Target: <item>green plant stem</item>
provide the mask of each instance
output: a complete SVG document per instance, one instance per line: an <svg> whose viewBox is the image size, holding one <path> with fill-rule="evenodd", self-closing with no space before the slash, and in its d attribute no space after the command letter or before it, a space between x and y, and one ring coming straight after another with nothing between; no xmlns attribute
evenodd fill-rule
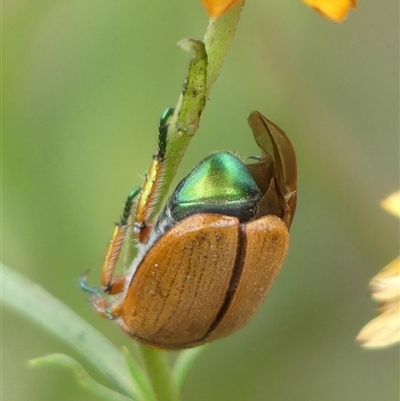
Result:
<svg viewBox="0 0 400 401"><path fill-rule="evenodd" d="M183 157L190 140L194 135L198 128L200 120L200 116L204 108L206 100L206 93L207 67L208 63L206 50L203 42L190 39L183 39L178 44L182 50L193 52L194 55L190 62L188 73L186 77L184 86L173 115L169 122L168 130L166 156L163 163L162 176L162 183L157 190L157 198L152 217L161 209L170 186L176 174L179 165Z"/></svg>
<svg viewBox="0 0 400 401"><path fill-rule="evenodd" d="M127 347L123 347L122 350L133 379L135 380L142 391L143 396L146 401L156 401L152 386L147 376L143 371L139 365L137 360L133 356L130 352Z"/></svg>
<svg viewBox="0 0 400 401"><path fill-rule="evenodd" d="M168 145L164 164L163 183L159 189L156 204L154 210L154 215L158 212L163 204L187 147L190 141L197 131L200 123L200 117L206 102L217 79L234 36L240 18L244 3L244 1L216 20L210 20L204 38L204 46L200 46L201 42L188 39L180 42L179 46L184 49L194 51L195 55L190 64L188 75L182 92L175 108L175 113L169 124L168 135Z"/></svg>
<svg viewBox="0 0 400 401"><path fill-rule="evenodd" d="M225 58L234 36L242 11L245 1L242 1L227 13L215 20L210 20L203 40L205 44L208 57L207 86L207 96L209 96L215 82L218 77Z"/></svg>
<svg viewBox="0 0 400 401"><path fill-rule="evenodd" d="M179 401L180 397L179 390L172 374L166 352L161 350L156 349L140 344L139 347L144 367L146 371L157 401Z"/></svg>

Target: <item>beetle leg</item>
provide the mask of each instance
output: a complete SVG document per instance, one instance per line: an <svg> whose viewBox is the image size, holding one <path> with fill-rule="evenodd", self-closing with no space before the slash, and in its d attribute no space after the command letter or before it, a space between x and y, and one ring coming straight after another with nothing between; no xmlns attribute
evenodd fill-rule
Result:
<svg viewBox="0 0 400 401"><path fill-rule="evenodd" d="M135 197L140 193L140 188L136 188L128 195L120 221L116 225L113 235L108 246L102 268L101 282L104 292L111 294L115 294L122 291L124 282L124 276L119 276L113 279L113 277L120 254L126 235L128 227L128 222L133 206Z"/></svg>
<svg viewBox="0 0 400 401"><path fill-rule="evenodd" d="M151 228L148 223L149 218L152 211L152 208L156 199L156 195L158 187L157 183L162 173L162 161L155 155L147 172L138 203L137 208L134 226L134 230L140 243L145 243L151 230Z"/></svg>
<svg viewBox="0 0 400 401"><path fill-rule="evenodd" d="M138 237L140 243L144 244L147 240L151 230L151 225L147 222L152 219L152 215L155 203L157 200L160 186L159 184L162 179L165 156L167 144L168 122L174 111L173 107L166 110L161 118L159 127L158 150L156 155L154 155L146 176L140 195L137 208L134 226L134 230Z"/></svg>
<svg viewBox="0 0 400 401"><path fill-rule="evenodd" d="M90 301L98 313L103 317L109 319L115 319L122 315L122 302L124 301L110 302L109 298L99 289L95 287L90 286L87 281L87 271L80 276L79 281L79 285L83 290L92 294Z"/></svg>
<svg viewBox="0 0 400 401"><path fill-rule="evenodd" d="M104 297L98 296L94 296L90 299L92 304L96 310L102 317L112 320L119 318L122 314L123 307L122 309L123 300L116 302L110 303L109 300Z"/></svg>
<svg viewBox="0 0 400 401"><path fill-rule="evenodd" d="M152 212L153 205L157 198L158 190L158 183L163 171L163 162L165 158L166 148L167 143L168 121L175 110L171 108L166 110L161 118L159 128L158 150L157 154L153 156L152 162L146 175L146 179L142 188L136 188L129 194L120 220L116 226L105 256L102 268L101 282L104 291L108 294L117 294L124 290L125 276L123 275L113 278L117 263L119 259L120 253L125 240L128 228L128 221L131 214L135 198L139 195L135 217L134 230L140 243L145 243L151 230L151 226L148 222Z"/></svg>

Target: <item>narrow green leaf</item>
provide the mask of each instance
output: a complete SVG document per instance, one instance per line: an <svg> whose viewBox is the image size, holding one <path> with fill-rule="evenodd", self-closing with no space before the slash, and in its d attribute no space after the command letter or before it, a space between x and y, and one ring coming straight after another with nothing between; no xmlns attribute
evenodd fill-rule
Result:
<svg viewBox="0 0 400 401"><path fill-rule="evenodd" d="M120 351L113 344L79 316L37 284L31 281L4 265L1 265L2 288L1 295L3 302L35 322L70 345L77 351L98 371L106 377L124 394L130 397L136 396L137 400L146 400L139 385L132 379L124 357Z"/></svg>
<svg viewBox="0 0 400 401"><path fill-rule="evenodd" d="M121 394L102 385L93 379L86 371L81 364L71 357L64 354L52 354L29 361L30 365L34 367L40 366L39 367L55 365L65 367L72 370L75 374L80 384L89 391L101 399L108 401L132 401L133 399Z"/></svg>

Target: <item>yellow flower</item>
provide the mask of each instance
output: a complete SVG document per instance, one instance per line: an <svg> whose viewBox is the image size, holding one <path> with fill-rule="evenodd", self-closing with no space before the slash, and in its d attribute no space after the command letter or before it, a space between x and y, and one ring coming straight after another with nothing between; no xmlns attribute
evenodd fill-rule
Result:
<svg viewBox="0 0 400 401"><path fill-rule="evenodd" d="M378 348L394 344L400 341L400 256L388 265L371 280L370 285L373 298L381 303L378 309L380 315L367 324L360 332L356 338L365 348ZM400 190L390 196L382 202L382 206L388 211L396 216L400 217Z"/></svg>
<svg viewBox="0 0 400 401"><path fill-rule="evenodd" d="M397 191L381 202L381 206L387 211L400 218L400 191Z"/></svg>
<svg viewBox="0 0 400 401"><path fill-rule="evenodd" d="M349 8L356 8L356 0L302 0L308 5L313 8L326 17L338 22L342 22L346 18ZM235 5L245 0L201 0L207 12L211 18L215 19L230 10Z"/></svg>
<svg viewBox="0 0 400 401"><path fill-rule="evenodd" d="M357 8L356 0L303 0L303 2L313 8L318 12L324 16L333 20L336 22L341 22L345 19L350 8Z"/></svg>
<svg viewBox="0 0 400 401"><path fill-rule="evenodd" d="M202 0L202 2L207 12L211 18L215 19L217 18L228 11L235 5L245 0Z"/></svg>

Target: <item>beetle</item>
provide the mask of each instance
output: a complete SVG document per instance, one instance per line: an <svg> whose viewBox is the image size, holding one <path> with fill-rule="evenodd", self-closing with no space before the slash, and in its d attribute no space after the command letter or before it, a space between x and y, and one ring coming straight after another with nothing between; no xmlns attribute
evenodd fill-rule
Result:
<svg viewBox="0 0 400 401"><path fill-rule="evenodd" d="M121 220L117 225L107 251L102 270L102 291L89 286L84 275L81 280L82 288L93 293L90 301L103 317L117 320L119 326L133 338L145 344L162 349L182 349L197 346L229 335L241 328L252 318L264 300L286 257L289 241L289 230L295 213L297 196L297 167L294 149L284 131L257 111L251 112L248 122L262 154L252 162L246 164L231 152L216 152L206 157L179 183L154 223L151 221L152 209L162 175L167 143L168 121L174 110L169 108L161 119L159 130L159 148L152 161L142 188L135 189L128 197ZM113 278L115 268L131 219L137 240L137 254L127 271Z"/></svg>

